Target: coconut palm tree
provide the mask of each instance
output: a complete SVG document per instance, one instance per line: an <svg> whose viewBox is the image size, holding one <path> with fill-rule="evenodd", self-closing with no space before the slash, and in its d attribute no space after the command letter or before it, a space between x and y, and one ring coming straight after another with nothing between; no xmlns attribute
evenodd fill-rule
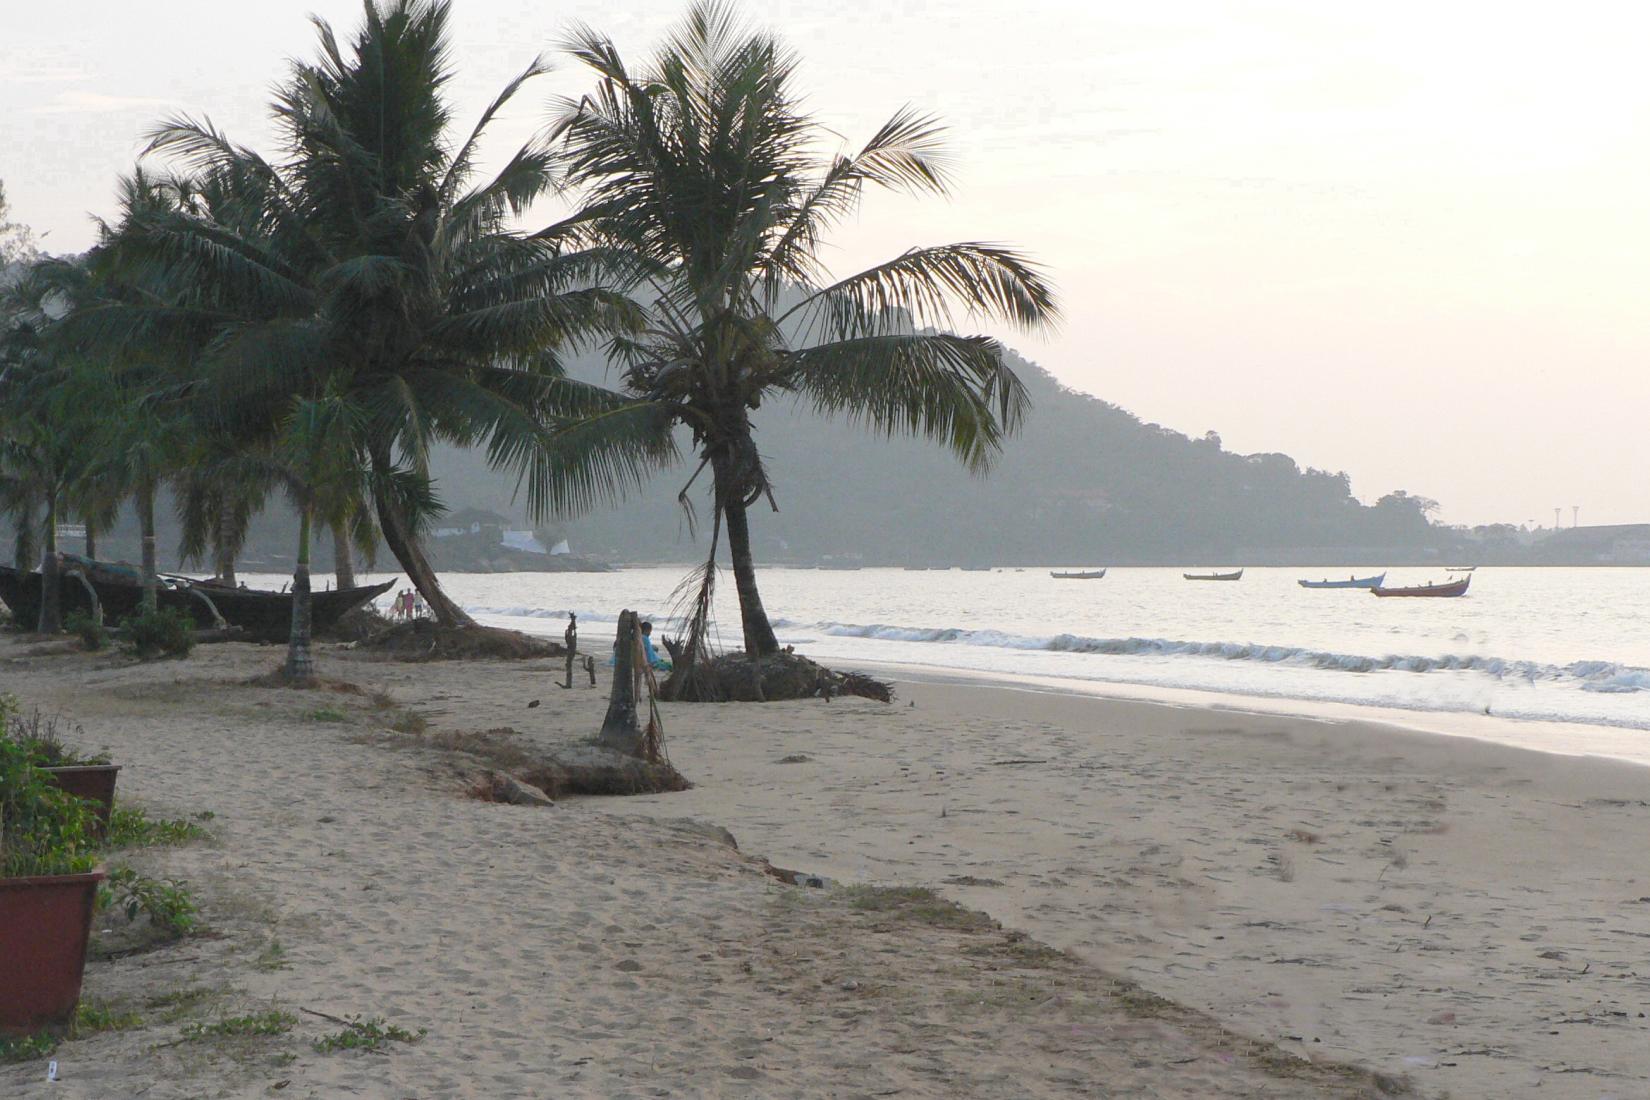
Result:
<svg viewBox="0 0 1650 1100"><path fill-rule="evenodd" d="M64 307L56 300L52 273L45 269L57 261L37 261L0 296L0 506L9 514L17 533L14 558L21 569L38 548L42 580L42 597L37 630L52 634L62 629L56 530L65 508L94 472L108 399L107 373L52 339L56 315Z"/></svg>
<svg viewBox="0 0 1650 1100"><path fill-rule="evenodd" d="M174 118L153 131L148 149L175 157L190 173L235 197L229 212L189 206L152 220L144 236L148 251L218 287L234 315L206 351L206 367L227 407L256 411L287 407L289 397L314 395L323 377L362 412L360 449L371 469L370 498L384 541L443 624L471 623L442 590L420 542L425 517L403 510L430 493L404 493L408 473L427 476L428 449L437 441L485 447L494 466L522 477L530 510L542 513L547 498L533 468L552 411L601 402L561 376L556 347L634 324L636 311L627 298L594 285L605 257L573 246L573 232L522 233L509 221L553 187L550 155L538 139L521 146L493 177L474 185L479 144L490 122L524 84L545 71L537 60L503 89L467 136L455 142L447 99L450 4L445 0L366 0L362 26L346 49L320 20L318 60L297 63L273 103L282 156L274 162L228 140L205 120Z"/></svg>
<svg viewBox="0 0 1650 1100"><path fill-rule="evenodd" d="M714 526L705 584L714 576L715 542L724 526L740 602L745 650L758 656L778 649L756 583L747 512L763 497L777 508L749 415L766 399L790 394L824 414L843 414L882 433L911 432L939 440L975 470L984 470L1026 407L1024 391L993 338L951 334L955 311L1038 330L1057 318L1053 291L1035 266L1013 250L980 242L916 247L858 274L834 278L819 255L828 230L857 211L866 187L944 196L950 180L940 124L909 108L896 113L859 149L822 160L814 153L830 134L801 108L794 82L795 57L771 35L746 29L726 4L699 2L650 63L633 72L609 40L588 28L575 32L567 48L598 80L591 94L561 103L553 134L585 206L574 222L589 243L628 258L636 292L652 306L646 331L611 345L625 369L622 401L564 426L550 477L557 507L573 512L613 492L612 470L632 470L660 451L643 452L663 423L685 425L711 482ZM708 588L701 589L699 607L708 611Z"/></svg>

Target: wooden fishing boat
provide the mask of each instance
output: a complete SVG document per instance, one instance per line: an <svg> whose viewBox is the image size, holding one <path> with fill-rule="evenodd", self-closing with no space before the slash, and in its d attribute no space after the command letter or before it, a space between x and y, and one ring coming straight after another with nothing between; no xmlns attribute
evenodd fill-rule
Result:
<svg viewBox="0 0 1650 1100"><path fill-rule="evenodd" d="M1236 581L1241 580L1244 570L1240 568L1234 572L1201 574L1183 573L1183 579L1190 581Z"/></svg>
<svg viewBox="0 0 1650 1100"><path fill-rule="evenodd" d="M1083 580L1102 579L1106 574L1107 570L1103 568L1095 571L1050 571L1050 577L1057 579L1076 579Z"/></svg>
<svg viewBox="0 0 1650 1100"><path fill-rule="evenodd" d="M1426 585L1390 588L1378 586L1369 589L1377 597L1458 597L1466 594L1472 577L1468 576L1456 581L1440 584L1429 582Z"/></svg>
<svg viewBox="0 0 1650 1100"><path fill-rule="evenodd" d="M157 606L178 609L190 615L199 628L215 627L214 608L227 624L242 628L257 640L285 641L291 629L292 593L232 587L168 575L163 577L157 592ZM107 622L114 623L137 613L143 595L136 569L83 559L66 558L59 579L63 614L92 611L87 584L95 591ZM383 584L312 593L312 628L320 632L332 626L346 613L388 591L397 582L395 577ZM21 573L12 567L0 566L0 602L6 603L16 621L28 627L38 621L41 593L41 573Z"/></svg>
<svg viewBox="0 0 1650 1100"><path fill-rule="evenodd" d="M1311 589L1343 589L1372 588L1380 586L1384 581L1386 574L1384 573L1378 575L1364 578L1350 577L1346 580L1329 580L1311 581L1302 579L1297 582L1300 587Z"/></svg>
<svg viewBox="0 0 1650 1100"><path fill-rule="evenodd" d="M1471 573L1475 571L1478 566L1468 566L1466 567L1446 567L1446 572L1459 573Z"/></svg>

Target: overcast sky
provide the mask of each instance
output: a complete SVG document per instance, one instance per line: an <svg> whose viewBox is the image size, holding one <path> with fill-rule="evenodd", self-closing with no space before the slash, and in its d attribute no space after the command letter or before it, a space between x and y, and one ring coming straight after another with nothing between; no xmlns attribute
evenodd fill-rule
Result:
<svg viewBox="0 0 1650 1100"><path fill-rule="evenodd" d="M1448 522L1553 522L1553 506L1580 505L1582 523L1650 521L1650 75L1650 5L1619 3L1322 2L1023 3L782 0L746 10L786 36L803 54L802 80L822 121L856 142L907 101L941 114L953 129L959 192L950 203L873 196L861 221L840 236L830 262L844 272L914 244L973 239L1014 242L1047 265L1061 288L1068 320L1052 338L1002 334L1066 383L1190 435L1216 429L1230 450L1288 452L1302 464L1347 471L1364 500L1398 487L1440 499ZM313 52L312 11L349 30L359 18L359 1L58 0L0 10L0 172L18 219L32 226L52 251L78 251L93 239L92 214L110 214L114 177L132 165L144 127L174 111L203 112L241 141L268 148L267 93L289 57ZM602 27L630 57L644 55L685 4L456 0L456 97L464 125L539 50L551 51L571 19ZM550 97L584 88L584 76L563 61L495 130L499 152L544 122Z"/></svg>

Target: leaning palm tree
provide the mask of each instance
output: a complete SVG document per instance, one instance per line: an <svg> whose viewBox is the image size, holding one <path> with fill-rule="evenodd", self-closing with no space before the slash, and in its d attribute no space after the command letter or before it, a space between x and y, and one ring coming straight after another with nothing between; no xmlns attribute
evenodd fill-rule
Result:
<svg viewBox="0 0 1650 1100"><path fill-rule="evenodd" d="M365 414L360 449L371 469L370 498L384 541L443 624L470 624L470 618L445 595L423 550L420 531L429 518L403 511L408 502L432 497L400 492L407 472L426 475L429 449L437 441L485 447L493 466L527 479L528 509L542 514L545 495L530 475L552 411L593 401L563 377L555 348L633 324L635 311L628 298L593 286L604 257L573 246L573 232L528 234L512 229L510 220L553 187L550 153L536 138L519 148L492 178L474 185L478 148L489 123L525 83L545 71L536 60L499 94L467 137L454 143L447 99L450 6L447 0L366 0L362 26L346 49L320 20L318 60L296 63L274 102L281 157L272 161L230 141L204 120L175 118L153 131L148 149L173 156L197 178L238 197L228 210L184 208L154 219L142 236L148 255L191 270L224 298L231 319L204 353L224 404L257 415L313 392L323 376Z"/></svg>
<svg viewBox="0 0 1650 1100"><path fill-rule="evenodd" d="M567 49L598 77L593 93L561 104L553 133L585 206L574 222L592 245L627 256L638 296L651 305L649 326L639 336L614 340L613 353L624 365L623 401L567 423L551 456L556 506L572 512L614 492L613 469L634 469L661 424L685 424L712 483L713 542L689 641L702 637L718 537L725 528L740 603L745 649L756 656L778 648L756 584L747 510L773 493L749 416L764 400L787 393L825 414L843 414L885 434L908 431L941 441L977 472L984 470L1022 415L1027 396L995 339L951 334L955 311L1038 330L1056 320L1055 296L1036 266L1008 248L978 243L916 247L860 274L833 278L819 255L828 229L856 212L867 186L919 194L946 194L948 166L937 121L907 108L893 115L860 150L821 160L814 152L829 133L801 109L794 83L795 58L771 34L747 31L727 5L698 3L648 66L632 73L610 41L587 28L574 33Z"/></svg>

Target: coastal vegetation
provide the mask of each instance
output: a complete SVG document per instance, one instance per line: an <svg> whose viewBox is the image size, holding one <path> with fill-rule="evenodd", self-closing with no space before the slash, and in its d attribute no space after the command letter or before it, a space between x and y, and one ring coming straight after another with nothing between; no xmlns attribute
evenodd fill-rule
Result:
<svg viewBox="0 0 1650 1100"><path fill-rule="evenodd" d="M944 196L950 167L937 120L904 108L856 151L821 157L831 138L801 106L793 53L720 2L697 3L650 64L634 73L598 30L575 29L565 49L596 81L589 94L557 103L548 129L519 146L491 176L480 172L479 148L495 116L547 68L537 58L505 85L470 130L458 130L450 100L450 4L444 0L367 0L360 27L346 40L318 19L316 57L297 61L272 95L275 147L268 155L238 143L203 115L174 115L149 130L144 162L119 183L120 213L85 257L28 260L6 286L0 356L0 504L13 523L19 568L38 558L44 583L38 630L60 631L57 527L72 515L85 523L88 556L124 501L141 524L143 615L157 616L157 503L168 489L183 528L181 551L230 581L251 517L278 491L296 518L287 681L311 682L311 556L317 528L331 529L341 586L351 573L352 545L385 545L445 629L475 626L442 589L422 537L444 505L428 461L435 445L477 448L515 487L535 521L621 497L679 456L675 428L686 427L698 465L678 498L709 470L711 549L687 618L688 662L703 656L720 538L730 549L747 653L767 657L779 649L757 588L748 509L776 499L749 417L763 402L785 394L880 433L929 437L982 473L1025 413L1025 391L994 338L952 334L956 314L1041 329L1057 318L1053 291L1036 266L1012 249L977 242L913 248L862 273L838 278L820 258L830 228L855 213L866 188ZM616 392L569 377L561 356L597 347L623 374ZM571 201L565 217L533 229L523 223L559 190Z"/></svg>

